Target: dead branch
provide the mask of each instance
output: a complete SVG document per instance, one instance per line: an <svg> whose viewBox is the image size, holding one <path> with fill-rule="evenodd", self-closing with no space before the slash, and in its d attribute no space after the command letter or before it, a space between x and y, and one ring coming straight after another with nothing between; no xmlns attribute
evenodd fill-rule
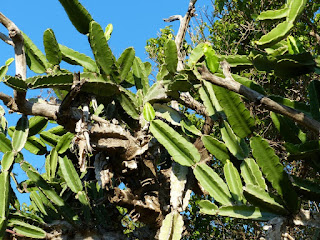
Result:
<svg viewBox="0 0 320 240"><path fill-rule="evenodd" d="M183 19L181 15L175 15L168 18L163 21L169 22L177 20L180 20L180 26L178 32L176 36L175 41L177 47L178 55L178 65L177 70L179 71L183 69L183 62L185 58L185 54L182 52L183 46L183 42L185 38L185 35L189 26L189 23L192 17L194 16L195 8L194 6L197 1L198 0L190 0L188 10Z"/></svg>

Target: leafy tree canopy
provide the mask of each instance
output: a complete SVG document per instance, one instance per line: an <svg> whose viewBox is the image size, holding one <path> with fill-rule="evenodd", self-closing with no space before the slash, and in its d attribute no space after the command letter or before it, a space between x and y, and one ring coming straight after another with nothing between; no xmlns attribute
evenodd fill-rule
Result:
<svg viewBox="0 0 320 240"><path fill-rule="evenodd" d="M0 38L15 49L15 58L9 59L0 69L0 81L15 90L13 96L0 92L0 99L9 110L23 114L15 126L8 127L3 108L0 106L0 150L2 154L0 180L0 239L88 239L209 239L264 238L269 239L318 237L320 224L318 211L320 195L319 178L320 134L319 29L319 2L303 0L271 1L232 1L218 0L213 3L214 11L195 13L197 1L191 0L184 16L174 15L164 21L180 21L179 31L175 34L169 25L156 37L148 40L146 50L153 63L142 61L130 46L117 59L108 44L113 28L111 24L103 28L77 0L59 0L73 25L79 32L87 37L94 59L58 43L52 29L47 29L43 35L44 52L40 51L27 34L23 32L7 17L0 13L0 22L9 30L9 35L1 34ZM41 174L23 157L22 149L44 157L45 173ZM25 99L28 90L52 88L55 96L49 101L42 99ZM21 205L13 189L30 194L31 206ZM18 183L13 172L13 164L19 165L29 179ZM81 66L83 71L74 73L61 67L61 62ZM6 75L13 61L17 62L15 76ZM197 19L198 26L189 27L191 18ZM37 75L28 78L26 74L27 67Z"/></svg>

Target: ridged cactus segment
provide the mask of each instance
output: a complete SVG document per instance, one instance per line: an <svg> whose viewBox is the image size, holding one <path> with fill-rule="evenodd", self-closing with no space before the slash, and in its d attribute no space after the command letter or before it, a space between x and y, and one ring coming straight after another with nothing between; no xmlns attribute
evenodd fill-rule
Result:
<svg viewBox="0 0 320 240"><path fill-rule="evenodd" d="M29 122L27 116L23 115L18 121L12 137L12 147L13 151L18 152L20 152L23 148L27 140L29 131Z"/></svg>
<svg viewBox="0 0 320 240"><path fill-rule="evenodd" d="M45 73L47 69L48 69L52 66L51 65L47 60L45 56L32 41L26 34L22 33L24 40L25 51L26 53L26 58L28 66L33 72L40 74Z"/></svg>
<svg viewBox="0 0 320 240"><path fill-rule="evenodd" d="M78 0L59 0L60 4L61 3L65 10L70 20L74 26L80 33L85 34L89 33L89 25L92 20L93 22L93 20L90 14L83 6Z"/></svg>
<svg viewBox="0 0 320 240"><path fill-rule="evenodd" d="M99 73L99 70L94 60L88 56L82 53L76 51L63 45L59 44L59 47L62 54L62 60L70 64L75 65L79 65L91 72Z"/></svg>
<svg viewBox="0 0 320 240"><path fill-rule="evenodd" d="M54 33L52 29L46 29L43 35L43 42L45 50L47 60L52 64L55 65L59 65L62 59L62 54L60 50L59 46Z"/></svg>
<svg viewBox="0 0 320 240"><path fill-rule="evenodd" d="M175 161L184 166L191 166L200 161L200 155L198 151L193 144L189 142L182 136L173 129L167 124L159 120L153 120L150 125L150 130L153 135L167 150L172 157L174 161Z"/></svg>
<svg viewBox="0 0 320 240"><path fill-rule="evenodd" d="M62 157L64 158L59 157L59 163L62 174L69 188L75 193L81 192L83 188L82 183L78 174L76 170L73 165L72 161L66 156Z"/></svg>
<svg viewBox="0 0 320 240"><path fill-rule="evenodd" d="M218 202L223 205L232 205L232 197L227 185L215 171L204 163L200 163L195 167L193 171L196 178L204 189L209 192L210 196L214 198L214 200Z"/></svg>
<svg viewBox="0 0 320 240"><path fill-rule="evenodd" d="M166 42L165 47L164 53L165 57L165 65L169 73L175 73L177 70L178 58L177 51L177 47L175 43L175 41L170 39Z"/></svg>
<svg viewBox="0 0 320 240"><path fill-rule="evenodd" d="M94 55L96 61L99 66L105 74L109 75L112 73L115 62L115 59L104 35L103 29L101 27L97 22L93 21L90 24L89 35L89 39L92 51Z"/></svg>

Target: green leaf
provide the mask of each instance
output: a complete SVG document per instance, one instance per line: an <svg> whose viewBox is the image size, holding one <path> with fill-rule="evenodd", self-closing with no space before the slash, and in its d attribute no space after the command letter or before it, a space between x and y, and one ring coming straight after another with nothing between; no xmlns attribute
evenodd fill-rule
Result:
<svg viewBox="0 0 320 240"><path fill-rule="evenodd" d="M228 121L232 127L233 131L241 138L244 138L251 133L251 129L255 125L254 120L251 116L249 110L245 106L238 94L235 93L221 87L217 86L213 86L214 91L217 98L221 107L222 107L224 112L227 117Z"/></svg>
<svg viewBox="0 0 320 240"><path fill-rule="evenodd" d="M35 203L35 204L42 214L46 215L47 216L48 214L45 207L43 202L42 202L40 197L38 193L36 191L32 191L30 194L30 200Z"/></svg>
<svg viewBox="0 0 320 240"><path fill-rule="evenodd" d="M10 76L3 81L7 86L8 86L18 91L20 91L25 92L28 88L26 82L19 77L14 77Z"/></svg>
<svg viewBox="0 0 320 240"><path fill-rule="evenodd" d="M205 43L204 48L205 61L208 68L211 72L212 73L214 73L218 70L219 66L219 59L215 53L215 52L210 45L206 44Z"/></svg>
<svg viewBox="0 0 320 240"><path fill-rule="evenodd" d="M289 10L287 18L288 23L289 22L294 22L304 9L307 3L307 0L293 0L291 1L290 1L288 6Z"/></svg>
<svg viewBox="0 0 320 240"><path fill-rule="evenodd" d="M314 80L309 84L308 88L310 103L310 111L312 115L312 117L318 121L320 121L320 81L316 80Z"/></svg>
<svg viewBox="0 0 320 240"><path fill-rule="evenodd" d="M255 206L258 207L265 209L280 215L284 215L288 214L288 211L283 206L281 201L277 200L273 195L267 192L262 188L249 184L244 189L244 193L248 201Z"/></svg>
<svg viewBox="0 0 320 240"><path fill-rule="evenodd" d="M4 153L9 152L7 151L12 151L12 147L11 142L7 137L6 139L5 133L4 135L1 131L0 134L0 151Z"/></svg>
<svg viewBox="0 0 320 240"><path fill-rule="evenodd" d="M294 187L295 187L299 194L303 196L304 199L308 200L312 200L317 201L320 197L320 187L319 182L315 180L313 181L312 181L305 179L292 176L294 181L293 182Z"/></svg>
<svg viewBox="0 0 320 240"><path fill-rule="evenodd" d="M9 65L14 61L14 58L9 58L5 63L5 65L0 68L0 83L6 75L6 74L8 70Z"/></svg>
<svg viewBox="0 0 320 240"><path fill-rule="evenodd" d="M213 155L223 163L225 163L227 159L231 159L230 158L227 148L225 144L219 141L211 136L207 135L205 135L201 138L206 149Z"/></svg>
<svg viewBox="0 0 320 240"><path fill-rule="evenodd" d="M77 193L76 198L78 198L78 199L83 206L82 205L83 211L83 213L85 221L92 221L90 211L90 206L88 197L85 191L81 191Z"/></svg>
<svg viewBox="0 0 320 240"><path fill-rule="evenodd" d="M281 136L286 141L297 144L301 143L301 141L299 138L299 134L303 133L302 132L295 124L292 120L287 117L271 112L270 115L274 125L279 132Z"/></svg>
<svg viewBox="0 0 320 240"><path fill-rule="evenodd" d="M240 168L241 170L241 175L247 185L253 185L261 187L263 189L267 190L267 186L258 165L257 164L254 159L250 158L246 158L241 164Z"/></svg>
<svg viewBox="0 0 320 240"><path fill-rule="evenodd" d="M201 59L204 54L204 45L206 44L202 43L199 43L192 51L189 57L188 64L191 68Z"/></svg>
<svg viewBox="0 0 320 240"><path fill-rule="evenodd" d="M103 29L101 27L97 22L93 21L90 24L89 35L90 45L96 61L97 63L103 71L105 73L108 75L112 74L114 63L115 65L115 59L104 35Z"/></svg>
<svg viewBox="0 0 320 240"><path fill-rule="evenodd" d="M14 58L9 58L5 63L6 66L10 66L11 64L14 60Z"/></svg>
<svg viewBox="0 0 320 240"><path fill-rule="evenodd" d="M173 125L178 126L180 126L184 116L180 112L165 104L162 104L156 103L153 105L155 112L156 116L160 117L164 119Z"/></svg>
<svg viewBox="0 0 320 240"><path fill-rule="evenodd" d="M227 160L226 163L223 168L226 181L230 191L233 198L237 203L241 203L245 201L243 194L242 185L242 184L238 170L236 169L230 160Z"/></svg>
<svg viewBox="0 0 320 240"><path fill-rule="evenodd" d="M18 121L12 137L12 147L13 151L18 152L20 152L23 148L27 140L29 131L29 124L27 116L23 115Z"/></svg>
<svg viewBox="0 0 320 240"><path fill-rule="evenodd" d="M68 222L73 223L77 216L75 216L75 212L71 209L57 193L44 179L31 165L24 161L20 165L22 170L25 171L30 180L35 183L38 188L43 192L48 199L57 206L58 210L58 211Z"/></svg>
<svg viewBox="0 0 320 240"><path fill-rule="evenodd" d="M195 176L199 182L202 187L207 191L209 192L210 196L214 198L215 200L223 205L232 205L231 197L232 199L232 197L226 184L215 171L204 163L200 163L195 167L193 171Z"/></svg>
<svg viewBox="0 0 320 240"><path fill-rule="evenodd" d="M158 100L166 101L166 102L170 101L165 87L162 80L159 81L155 82L148 90L143 99L144 104L145 103L148 102L152 103L154 102L158 102Z"/></svg>
<svg viewBox="0 0 320 240"><path fill-rule="evenodd" d="M240 145L241 141L234 133L228 123L229 122L224 121L224 126L220 129L222 136L223 141L225 142L226 146L229 150L237 159L242 160L246 158L247 156L247 155L244 150Z"/></svg>
<svg viewBox="0 0 320 240"><path fill-rule="evenodd" d="M148 101L144 106L143 111L143 115L145 120L150 122L150 121L154 120L155 116L155 111L151 104Z"/></svg>
<svg viewBox="0 0 320 240"><path fill-rule="evenodd" d="M302 49L302 46L300 41L295 39L294 37L290 36L288 36L287 39L288 50L289 54L300 54Z"/></svg>
<svg viewBox="0 0 320 240"><path fill-rule="evenodd" d="M108 24L106 28L105 27L105 31L104 34L107 41L109 41L109 40L111 37L111 35L113 31L113 25L112 24Z"/></svg>
<svg viewBox="0 0 320 240"><path fill-rule="evenodd" d="M159 240L180 240L182 236L183 226L184 223L183 220L182 216L177 212L172 212L168 214L167 214L164 220L163 220L159 235Z"/></svg>
<svg viewBox="0 0 320 240"><path fill-rule="evenodd" d="M51 67L51 66L47 61L46 57L45 56L36 46L26 34L22 33L24 40L24 44L25 48L27 65L33 72L41 74L47 72L45 71Z"/></svg>
<svg viewBox="0 0 320 240"><path fill-rule="evenodd" d="M59 65L62 59L62 55L57 41L54 33L52 29L46 29L43 35L43 42L45 50L46 56L46 57L51 64L55 65Z"/></svg>
<svg viewBox="0 0 320 240"><path fill-rule="evenodd" d="M30 152L30 153L38 155L43 155L47 153L47 149L45 144L38 138L35 136L30 136L32 137L28 137L26 142L24 148Z"/></svg>
<svg viewBox="0 0 320 240"><path fill-rule="evenodd" d="M76 51L63 45L59 44L59 47L62 54L62 60L70 64L75 65L79 65L91 72L95 72L97 73L100 71L99 70L94 60L86 55L82 53Z"/></svg>
<svg viewBox="0 0 320 240"><path fill-rule="evenodd" d="M135 103L136 103L134 97L130 91L123 88L121 94L117 95L117 98L120 103L120 104L127 114L133 118L134 119L138 120L140 116L138 109Z"/></svg>
<svg viewBox="0 0 320 240"><path fill-rule="evenodd" d="M269 20L279 19L287 17L287 16L289 12L289 8L287 7L280 9L274 9L261 12L259 16L255 19L258 20L264 20L271 19Z"/></svg>
<svg viewBox="0 0 320 240"><path fill-rule="evenodd" d="M175 161L184 166L191 166L200 161L200 155L198 151L193 144L189 142L183 137L168 125L160 120L153 120L150 125L150 130L154 137L164 146Z"/></svg>
<svg viewBox="0 0 320 240"><path fill-rule="evenodd" d="M299 204L298 197L289 179L288 175L285 171L279 159L275 154L273 149L269 146L268 142L261 137L257 136L250 139L250 144L252 149L252 153L263 173L271 184L282 197L284 200L289 211L293 213L299 209Z"/></svg>
<svg viewBox="0 0 320 240"><path fill-rule="evenodd" d="M202 132L194 125L193 126L192 122L187 119L182 119L180 122L181 128L184 133L189 136L193 137L193 135L198 136L202 136Z"/></svg>
<svg viewBox="0 0 320 240"><path fill-rule="evenodd" d="M47 144L53 147L55 147L61 137L52 133L51 133L48 131L44 131L40 133L40 139L46 143Z"/></svg>
<svg viewBox="0 0 320 240"><path fill-rule="evenodd" d="M9 201L10 187L10 174L7 170L6 172L1 172L0 175L0 238L2 239L5 233L6 228L7 224L7 219L9 211L9 207L10 199Z"/></svg>
<svg viewBox="0 0 320 240"><path fill-rule="evenodd" d="M20 220L21 219L11 219L13 218L9 219L9 224L14 226L13 230L18 234L20 234L23 236L28 237L34 239L42 239L46 237L46 232L42 229L38 227L25 222Z"/></svg>
<svg viewBox="0 0 320 240"><path fill-rule="evenodd" d="M200 209L200 213L211 215L215 215L217 210L218 210L218 206L208 200L200 200L199 205Z"/></svg>
<svg viewBox="0 0 320 240"><path fill-rule="evenodd" d="M164 52L165 58L165 62L166 68L169 72L170 73L175 73L177 70L178 58L177 51L177 47L174 40L169 39L166 43L165 46Z"/></svg>
<svg viewBox="0 0 320 240"><path fill-rule="evenodd" d="M214 91L212 85L206 81L202 81L202 86L199 90L200 97L210 117L214 119L218 118L215 115L217 111L215 106L219 103L218 102L214 93Z"/></svg>
<svg viewBox="0 0 320 240"><path fill-rule="evenodd" d="M256 44L262 47L265 47L270 46L280 41L286 37L291 29L292 29L294 25L292 22L288 22L286 21L279 24L273 29L268 33L260 38L259 40L255 42Z"/></svg>
<svg viewBox="0 0 320 240"><path fill-rule="evenodd" d="M66 156L62 158L60 156L59 159L59 163L62 174L69 188L75 193L81 192L83 188L82 183L78 174L71 160Z"/></svg>
<svg viewBox="0 0 320 240"><path fill-rule="evenodd" d="M69 132L65 134L59 139L59 140L56 146L56 151L59 153L57 154L62 154L69 149L71 142L74 136L74 134Z"/></svg>
<svg viewBox="0 0 320 240"><path fill-rule="evenodd" d="M89 32L89 26L91 21L93 21L92 17L91 16L88 11L84 8L78 0L59 0L59 1L64 8L70 20L74 26L80 33L84 34L88 34Z"/></svg>
<svg viewBox="0 0 320 240"><path fill-rule="evenodd" d="M29 119L29 136L32 136L38 134L42 131L47 127L48 120L46 118L39 116L34 116Z"/></svg>
<svg viewBox="0 0 320 240"><path fill-rule="evenodd" d="M120 77L121 81L126 80L126 79L131 68L133 64L133 62L135 58L135 52L134 48L130 47L126 49L123 52L117 62L119 66L120 73Z"/></svg>
<svg viewBox="0 0 320 240"><path fill-rule="evenodd" d="M15 152L7 152L3 155L1 163L2 171L2 172L6 172L10 169L14 162L15 154Z"/></svg>
<svg viewBox="0 0 320 240"><path fill-rule="evenodd" d="M27 83L29 88L33 89L42 88L58 88L68 90L71 88L73 81L73 75L69 73L60 73L58 74L50 75L38 76L30 78L29 77L26 81Z"/></svg>
<svg viewBox="0 0 320 240"><path fill-rule="evenodd" d="M144 94L145 95L150 87L149 84L149 82L145 66L142 62L140 58L136 56L133 62L132 69L136 87L138 89L142 89Z"/></svg>
<svg viewBox="0 0 320 240"><path fill-rule="evenodd" d="M223 206L221 207L216 211L217 215L228 217L238 218L243 219L251 219L261 221L268 221L276 217L279 217L279 215L270 212L259 208L254 206L240 205L236 206Z"/></svg>
<svg viewBox="0 0 320 240"><path fill-rule="evenodd" d="M52 148L49 155L46 158L45 166L47 177L50 180L54 178L56 173L58 160L58 154L55 148Z"/></svg>
<svg viewBox="0 0 320 240"><path fill-rule="evenodd" d="M250 60L247 55L219 55L218 58L219 58L219 62L226 60L229 64L231 67L244 66L249 66L253 65L251 61Z"/></svg>

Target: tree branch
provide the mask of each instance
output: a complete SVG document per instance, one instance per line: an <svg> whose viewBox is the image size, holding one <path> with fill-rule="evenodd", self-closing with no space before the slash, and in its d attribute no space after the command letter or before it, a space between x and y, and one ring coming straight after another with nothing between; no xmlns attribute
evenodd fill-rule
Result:
<svg viewBox="0 0 320 240"><path fill-rule="evenodd" d="M166 19L164 19L164 21L169 22L177 20L180 20L180 25L179 30L176 36L175 41L177 47L178 55L178 65L177 70L179 71L183 69L183 63L185 56L182 51L183 43L188 26L191 19L194 15L195 10L194 6L197 1L198 0L190 0L188 10L186 14L183 18L179 15L175 15L170 17Z"/></svg>
<svg viewBox="0 0 320 240"><path fill-rule="evenodd" d="M7 28L9 32L9 36L13 43L15 53L16 67L16 75L21 77L24 81L26 78L26 61L24 49L24 40L21 32L17 26L8 18L0 12L0 22Z"/></svg>
<svg viewBox="0 0 320 240"><path fill-rule="evenodd" d="M209 72L205 65L197 69L201 75L202 79L209 81L214 84L220 86L229 90L237 93L258 104L260 104L267 109L277 113L279 113L290 118L296 122L317 133L320 134L320 122L317 121L309 117L303 113L289 107L282 105L259 93L235 81L232 77L230 72L230 68L229 64L224 60L221 64L226 78L223 78L216 76Z"/></svg>
<svg viewBox="0 0 320 240"><path fill-rule="evenodd" d="M14 44L12 40L6 35L0 32L0 39L4 41L6 43L12 46L14 46Z"/></svg>
<svg viewBox="0 0 320 240"><path fill-rule="evenodd" d="M21 32L19 28L8 18L0 12L0 22L7 28L9 32L9 36L12 41L14 47L15 55L16 76L21 78L22 80L26 80L26 60L24 48L24 40ZM20 92L15 90L14 93L14 99L20 111L24 111L19 108L25 106L26 102L26 92Z"/></svg>

